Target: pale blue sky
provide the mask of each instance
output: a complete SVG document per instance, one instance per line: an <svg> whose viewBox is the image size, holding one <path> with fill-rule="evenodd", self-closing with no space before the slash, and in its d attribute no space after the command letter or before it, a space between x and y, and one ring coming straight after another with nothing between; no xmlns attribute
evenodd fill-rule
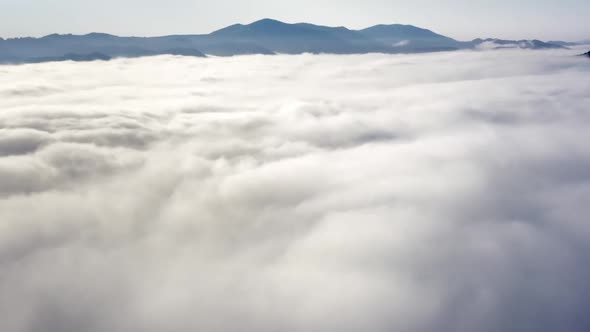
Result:
<svg viewBox="0 0 590 332"><path fill-rule="evenodd" d="M73 0L0 0L0 37L40 36L52 33L71 33L106 32L121 35L137 35L146 36L176 34L206 33L233 23L249 23L258 19L268 17L293 23L302 21L327 25L342 25L352 28L362 28L381 23L400 23L417 25L459 39L465 40L480 37L493 37L511 39L527 39L531 38L573 40L590 39L590 0L451 0L445 1L429 0L300 0L291 2L267 0L216 0L210 1L192 0L105 0L95 1Z"/></svg>

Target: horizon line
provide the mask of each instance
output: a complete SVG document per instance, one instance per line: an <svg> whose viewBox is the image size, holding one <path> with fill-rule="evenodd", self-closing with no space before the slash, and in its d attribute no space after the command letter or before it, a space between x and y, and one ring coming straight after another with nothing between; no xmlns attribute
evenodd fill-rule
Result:
<svg viewBox="0 0 590 332"><path fill-rule="evenodd" d="M118 34L96 30L84 33L60 33L58 32L35 36L26 36L6 37L0 36L0 40L31 39L40 39L56 35L61 36L86 36L94 34L109 35L109 36L125 38L154 38L176 36L204 36L212 34L220 30L233 26L239 25L246 26L264 21L271 21L289 25L308 24L316 26L332 28L344 28L350 31L359 31L378 26L392 26L392 25L413 27L430 31L458 41L471 41L479 39L518 40L535 40L554 41L580 43L586 43L590 42L590 38L575 41L564 39L541 39L537 37L524 39L520 38L511 39L494 37L479 37L467 40L459 39L445 35L429 28L426 28L411 24L397 23L379 23L364 28L356 29L352 29L343 25L337 26L325 25L301 21L299 22L291 23L267 17L266 17L247 23L236 23L224 26L207 33L181 33L150 35L128 35Z"/></svg>

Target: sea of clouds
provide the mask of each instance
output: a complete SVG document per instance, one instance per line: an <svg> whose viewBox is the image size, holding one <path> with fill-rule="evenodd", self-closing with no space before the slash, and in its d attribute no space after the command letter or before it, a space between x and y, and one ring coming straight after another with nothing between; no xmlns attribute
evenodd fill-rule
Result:
<svg viewBox="0 0 590 332"><path fill-rule="evenodd" d="M504 51L407 55L354 55L246 56L208 59L165 56L86 63L51 63L0 67L0 331L21 332L333 331L458 332L590 331L590 62L567 51Z"/></svg>

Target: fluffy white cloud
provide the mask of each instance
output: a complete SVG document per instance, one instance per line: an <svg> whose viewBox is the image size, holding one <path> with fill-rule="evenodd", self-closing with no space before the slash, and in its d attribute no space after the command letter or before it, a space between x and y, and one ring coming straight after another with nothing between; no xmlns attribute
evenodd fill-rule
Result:
<svg viewBox="0 0 590 332"><path fill-rule="evenodd" d="M199 59L169 56L87 63L54 63L0 67L0 330L17 332L150 331L588 331L590 235L590 132L590 62L565 51L501 51L409 55L317 56L251 56Z"/></svg>

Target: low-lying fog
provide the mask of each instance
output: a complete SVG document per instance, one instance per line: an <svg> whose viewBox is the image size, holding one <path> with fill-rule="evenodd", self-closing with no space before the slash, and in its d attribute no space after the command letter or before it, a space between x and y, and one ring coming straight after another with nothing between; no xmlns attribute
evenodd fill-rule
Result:
<svg viewBox="0 0 590 332"><path fill-rule="evenodd" d="M0 67L0 331L17 332L354 331L439 332L590 331L590 61L566 51L511 51L437 53L424 55L300 56L247 56L203 59L166 56L85 63L53 63Z"/></svg>

